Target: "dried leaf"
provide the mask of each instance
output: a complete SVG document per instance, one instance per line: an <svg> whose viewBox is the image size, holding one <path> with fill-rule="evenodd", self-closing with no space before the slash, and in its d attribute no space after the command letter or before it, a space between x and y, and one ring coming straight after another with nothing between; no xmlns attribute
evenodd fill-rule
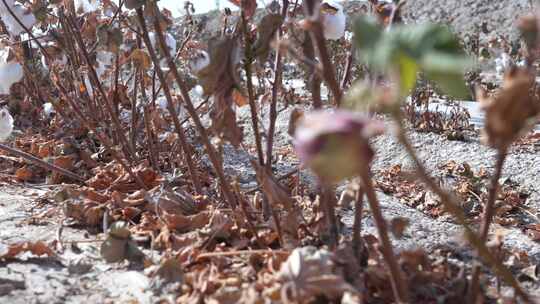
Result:
<svg viewBox="0 0 540 304"><path fill-rule="evenodd" d="M505 75L504 81L501 89L495 96L490 98L481 90L478 92L479 100L486 113L486 119L484 131L484 141L492 147L500 149L505 149L509 146L526 130L530 127L540 112L540 102L538 98L532 90L535 78L528 70L524 69L514 68Z"/></svg>
<svg viewBox="0 0 540 304"><path fill-rule="evenodd" d="M151 274L160 278L166 282L164 283L169 283L182 282L184 274L183 272L183 268L179 260L175 258L165 258L160 264L157 269Z"/></svg>
<svg viewBox="0 0 540 304"><path fill-rule="evenodd" d="M202 228L208 224L210 220L210 212L201 212L201 213L194 215L189 216L185 216L180 214L164 214L163 217L169 229L174 229L178 231L189 231Z"/></svg>
<svg viewBox="0 0 540 304"><path fill-rule="evenodd" d="M102 24L97 27L97 33L96 31L98 45L103 49L110 51L114 53L118 52L121 45L123 41L123 35L121 29L116 27L112 27L107 24Z"/></svg>
<svg viewBox="0 0 540 304"><path fill-rule="evenodd" d="M238 107L242 107L248 104L249 103L247 97L242 94L238 89L234 89L232 95L232 97L235 103Z"/></svg>
<svg viewBox="0 0 540 304"><path fill-rule="evenodd" d="M206 95L214 95L214 101L211 112L212 122L212 130L216 135L224 138L235 146L239 146L242 140L243 134L242 130L237 124L235 111L233 107L234 103L234 89L238 87L239 79L237 67L240 60L240 50L237 40L233 38L214 38L209 41L209 56L210 62L196 74Z"/></svg>
<svg viewBox="0 0 540 304"><path fill-rule="evenodd" d="M129 58L130 60L134 62L135 66L142 70L146 70L150 68L151 68L152 64L151 59L148 53L145 51L141 49L135 49L131 54Z"/></svg>
<svg viewBox="0 0 540 304"><path fill-rule="evenodd" d="M16 170L15 175L16 179L20 181L27 181L31 180L34 176L34 174L32 170L30 168L26 167L23 167Z"/></svg>
<svg viewBox="0 0 540 304"><path fill-rule="evenodd" d="M392 219L390 225L391 231L394 236L399 239L402 238L406 229L409 224L409 220L406 218L401 217L397 217Z"/></svg>
<svg viewBox="0 0 540 304"><path fill-rule="evenodd" d="M294 250L286 261L282 265L278 275L281 282L293 289L293 293L297 299L288 299L305 302L309 300L308 299L323 295L331 299L338 299L346 292L358 293L354 287L345 281L343 277L335 273L335 266L333 254L323 249L318 250L314 247L302 247Z"/></svg>
<svg viewBox="0 0 540 304"><path fill-rule="evenodd" d="M270 49L270 43L275 36L277 31L283 22L283 17L279 14L268 14L262 18L257 27L258 31L258 36L253 46L254 53L261 61L265 61L268 56Z"/></svg>
<svg viewBox="0 0 540 304"><path fill-rule="evenodd" d="M56 255L48 245L41 241L33 242L29 242L24 242L7 245L8 246L0 244L0 259L12 259L16 258L20 254L25 252L29 252L36 256L42 256L47 255L45 256L52 257Z"/></svg>

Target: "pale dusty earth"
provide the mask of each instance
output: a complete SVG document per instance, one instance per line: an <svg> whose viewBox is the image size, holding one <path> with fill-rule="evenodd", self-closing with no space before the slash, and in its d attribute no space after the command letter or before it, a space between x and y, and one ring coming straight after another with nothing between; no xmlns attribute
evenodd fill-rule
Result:
<svg viewBox="0 0 540 304"><path fill-rule="evenodd" d="M0 303L104 303L108 302L127 303L134 299L141 303L153 303L162 298L174 298L167 292L168 288L154 283L141 270L125 264L107 264L99 258L99 247L102 234L75 227L63 227L62 239L66 246L64 252L53 258L22 257L18 260L0 263ZM37 240L50 241L56 239L63 217L60 206L45 202L39 198L54 188L37 185L0 185L0 252L3 244L26 240ZM515 38L516 34L511 29L518 15L528 9L530 1L522 0L410 0L405 7L405 18L410 19L431 20L449 23L459 32L468 33L485 20L492 30ZM394 217L408 217L411 224L402 239L393 241L397 249L410 249L420 247L425 249L450 248L456 263L468 262L474 254L463 244L459 227L449 219L434 219L417 210L406 206L393 197L379 193L384 214L388 220ZM492 171L494 151L480 144L478 137L473 134L465 141L451 141L437 134L411 132L411 138L420 155L435 176L440 176L442 172L436 167L448 161L467 162L475 171L483 167ZM538 191L540 183L540 155L537 148L531 152L511 153L505 167L503 180L516 181L530 195L526 206L533 210L528 221L538 222L540 214L540 195ZM387 134L375 140L377 158L374 165L375 171L397 164L403 164L406 168L410 163L403 149L391 135ZM540 260L540 244L532 241L517 227L495 228L505 233L505 245L512 250L527 252L537 264ZM249 188L255 184L254 174L249 168L246 155L229 148L225 151L227 172L238 177L244 187ZM288 123L290 109L285 109L280 114L277 125L278 131L276 150L289 144ZM348 233L352 224L353 210L347 209L339 211L344 228L342 233ZM274 165L278 173L286 173L297 165L285 158ZM248 112L242 110L239 114L244 124L248 139L250 129ZM370 215L364 221L364 232L376 234ZM28 222L30 217L52 209L53 212L37 222ZM540 295L537 283L528 283L527 288L530 292ZM313 178L305 171L305 180L309 182ZM267 112L261 121L267 121Z"/></svg>

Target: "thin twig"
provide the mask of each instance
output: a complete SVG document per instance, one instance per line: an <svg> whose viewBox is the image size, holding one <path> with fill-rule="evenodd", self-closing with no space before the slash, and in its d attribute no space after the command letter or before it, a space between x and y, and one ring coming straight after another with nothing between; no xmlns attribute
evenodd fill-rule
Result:
<svg viewBox="0 0 540 304"><path fill-rule="evenodd" d="M330 57L324 37L320 14L318 13L316 9L309 10L305 5L304 9L309 19L310 25L309 29L311 39L315 47L316 52L323 67L323 78L330 90L331 90L335 100L335 104L339 107L343 96L343 93L337 80L335 70L330 59ZM317 5L311 4L312 8ZM313 0L305 2L314 2Z"/></svg>
<svg viewBox="0 0 540 304"><path fill-rule="evenodd" d="M30 154L8 146L4 144L0 143L0 150L4 151L11 154L24 159L46 170L53 171L65 176L83 183L85 183L86 180L82 177L65 169L55 165L42 160Z"/></svg>
<svg viewBox="0 0 540 304"><path fill-rule="evenodd" d="M230 208L235 209L237 204L231 190L229 182L224 173L222 164L215 150L210 141L207 131L203 125L192 102L185 82L181 77L167 49L161 25L158 18L155 18L155 22L154 24L160 46L164 51L165 57L172 72L175 80L180 89L184 104L193 121L202 141L220 183L221 189L226 201ZM144 31L147 32L144 17L143 9L138 9L137 14L141 22L141 26ZM154 6L154 10L159 16L159 10L154 2L149 4Z"/></svg>
<svg viewBox="0 0 540 304"><path fill-rule="evenodd" d="M359 254L360 250L363 246L363 243L361 233L362 227L363 205L364 190L360 187L355 193L355 198L354 200L355 204L353 230L353 245L355 256L360 263L361 257L357 255Z"/></svg>
<svg viewBox="0 0 540 304"><path fill-rule="evenodd" d="M138 14L139 21L142 31L142 36L151 59L154 65L154 69L161 83L167 102L167 108L172 118L175 129L186 161L193 185L193 186L197 193L202 193L202 188L193 159L192 160L193 151L192 147L188 144L187 138L179 120L174 101L172 97L168 82L161 68L159 60L149 37L148 31L146 27L145 20L143 14ZM163 53L169 54L169 50L167 46L161 46ZM160 40L160 45L163 39L157 39ZM156 17L156 22L160 22ZM161 33L159 38L163 38Z"/></svg>
<svg viewBox="0 0 540 304"><path fill-rule="evenodd" d="M490 225L495 212L495 202L499 191L499 180L501 177L507 153L505 148L502 150L498 151L496 160L495 173L491 178L488 199L484 207L484 213L482 223L480 230L480 240L485 244L487 240ZM481 268L479 264L476 263L473 268L471 283L469 289L469 303L477 303L478 293L480 290L479 281Z"/></svg>
<svg viewBox="0 0 540 304"><path fill-rule="evenodd" d="M325 219L326 219L329 231L329 247L331 250L335 250L339 242L339 230L336 217L335 210L336 201L335 196L334 190L330 186L326 185L321 185L320 196L320 202Z"/></svg>
<svg viewBox="0 0 540 304"><path fill-rule="evenodd" d="M401 303L406 303L409 297L407 284L403 277L402 271L400 269L398 263L394 254L392 244L388 235L387 224L382 214L380 206L372 182L368 168L360 172L363 188L367 197L367 199L381 242L381 250L386 263L390 271L392 287L396 302Z"/></svg>
<svg viewBox="0 0 540 304"><path fill-rule="evenodd" d="M249 104L251 115L252 126L254 134L259 164L264 166L264 156L262 148L261 135L259 131L257 107L255 101L252 77L252 68L253 54L251 41L249 35L247 28L247 20L243 11L242 11L241 15L242 19L242 30L244 38L245 44L245 52L244 69L246 73L246 77L248 96Z"/></svg>
<svg viewBox="0 0 540 304"><path fill-rule="evenodd" d="M132 151L119 119L113 110L112 103L105 91L101 82L93 65L79 30L72 16L66 18L68 23L73 30L74 37L88 68L90 78L100 94L105 105L105 107L110 117L118 137L121 142L127 159L131 163L136 152Z"/></svg>
<svg viewBox="0 0 540 304"><path fill-rule="evenodd" d="M397 133L398 139L415 165L418 176L428 187L433 192L439 196L443 205L448 212L453 215L456 220L465 230L465 236L469 242L477 251L479 255L493 268L494 272L504 280L508 284L514 288L518 296L522 298L525 302L531 302L528 294L524 292L520 285L509 270L491 253L485 244L470 227L467 222L464 211L460 208L455 198L443 189L431 178L423 164L419 159L406 134L402 121L400 113L393 113L394 119L398 127Z"/></svg>
<svg viewBox="0 0 540 304"><path fill-rule="evenodd" d="M253 254L260 255L267 254L287 256L291 253L289 251L279 250L266 249L264 250L242 250L222 252L208 252L200 254L197 256L197 260L205 258L222 257L230 256L249 255L255 255Z"/></svg>

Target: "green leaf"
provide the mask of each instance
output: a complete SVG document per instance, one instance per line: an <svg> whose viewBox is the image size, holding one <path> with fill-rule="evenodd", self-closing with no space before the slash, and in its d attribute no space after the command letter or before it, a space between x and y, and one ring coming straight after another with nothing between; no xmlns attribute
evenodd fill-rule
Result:
<svg viewBox="0 0 540 304"><path fill-rule="evenodd" d="M399 77L400 93L402 97L407 95L416 83L417 73L423 70L429 79L435 81L445 93L460 98L468 96L469 92L463 78L463 72L471 66L471 62L466 56L459 43L457 38L448 27L434 24L404 25L395 26L391 31L386 32L374 22L366 18L359 18L355 23L354 29L355 35L355 41L365 62L376 70L385 73L396 73Z"/></svg>
<svg viewBox="0 0 540 304"><path fill-rule="evenodd" d="M432 52L424 57L421 63L421 67L425 72L427 78L435 82L441 88L443 92L456 98L463 99L470 97L470 93L468 88L465 83L463 72L467 68L471 67L472 63L469 59L461 56L450 55L439 52Z"/></svg>
<svg viewBox="0 0 540 304"><path fill-rule="evenodd" d="M383 30L379 24L377 24L376 20L372 18L360 17L355 21L354 28L354 37L357 47L362 50L374 49L376 45L383 35Z"/></svg>
<svg viewBox="0 0 540 304"><path fill-rule="evenodd" d="M419 69L418 65L415 60L408 56L404 54L400 54L397 60L400 79L400 94L402 97L407 96L414 87L416 83L417 75Z"/></svg>

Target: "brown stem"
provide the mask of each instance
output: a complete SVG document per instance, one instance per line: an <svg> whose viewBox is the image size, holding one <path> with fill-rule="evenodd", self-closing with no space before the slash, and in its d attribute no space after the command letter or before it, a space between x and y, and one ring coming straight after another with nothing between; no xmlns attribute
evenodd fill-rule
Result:
<svg viewBox="0 0 540 304"><path fill-rule="evenodd" d="M355 60L355 56L356 50L355 43L353 42L349 51L345 68L343 76L341 82L340 86L342 90L345 90L350 80L351 76L352 68L354 64Z"/></svg>
<svg viewBox="0 0 540 304"><path fill-rule="evenodd" d="M135 72L135 76L133 79L133 90L131 108L131 119L132 117L131 126L130 135L129 135L131 147L132 147L132 151L136 151L137 126L139 121L139 112L137 108L138 88L139 76L141 75L139 66L137 67Z"/></svg>
<svg viewBox="0 0 540 304"><path fill-rule="evenodd" d="M186 109L193 120L196 128L206 149L206 151L219 179L222 191L226 201L231 209L235 209L237 204L230 188L229 182L224 173L222 164L215 150L210 141L207 131L204 127L190 98L186 83L182 79L167 49L162 29L158 18L155 18L155 27L157 36L161 47L164 51L165 57L176 81L178 86L179 86ZM148 36L147 30L142 9L138 9L137 12L139 19L141 22L141 27L145 33L144 35ZM155 4L153 3L156 14L159 15L159 10Z"/></svg>
<svg viewBox="0 0 540 304"><path fill-rule="evenodd" d="M161 68L159 60L149 37L143 14L138 14L138 15L142 30L143 39L148 51L154 65L154 69L160 81L163 88L163 92L167 101L167 108L172 118L175 130L178 136L179 142L183 152L194 187L197 193L202 193L202 188L192 156L192 148L188 142L184 131L179 121L177 112L175 108L175 104L170 91L169 85ZM163 53L169 54L169 50L164 40L163 42L165 46L161 45ZM155 18L158 23L160 18Z"/></svg>
<svg viewBox="0 0 540 304"><path fill-rule="evenodd" d="M531 302L528 294L524 292L520 285L509 270L491 253L485 244L470 227L467 222L464 211L460 208L455 198L443 189L431 178L426 169L419 159L406 134L405 128L402 123L401 114L397 113L393 113L394 119L398 127L398 139L405 148L407 153L412 160L416 168L417 173L420 179L427 185L429 189L440 197L442 203L447 211L455 217L456 221L465 229L465 236L469 242L477 251L479 256L483 258L487 263L493 267L494 272L508 284L514 288L518 296L522 298L525 302Z"/></svg>
<svg viewBox="0 0 540 304"><path fill-rule="evenodd" d="M251 119L255 140L259 164L264 166L264 156L262 146L261 135L259 131L257 107L256 106L252 78L252 69L253 53L251 49L252 47L247 28L247 21L243 11L241 15L242 19L242 28L245 44L245 56L244 67L246 74L247 87L249 103L251 114Z"/></svg>
<svg viewBox="0 0 540 304"><path fill-rule="evenodd" d="M4 151L11 154L29 161L42 168L46 170L53 171L65 176L83 183L85 182L85 179L76 174L69 171L65 169L49 163L38 158L30 154L8 146L4 144L0 143L0 150Z"/></svg>
<svg viewBox="0 0 540 304"><path fill-rule="evenodd" d="M314 108L318 109L322 107L321 92L321 79L319 75L316 71L317 65L315 62L315 52L312 41L310 35L306 32L302 46L303 50L303 55L307 61L313 63L312 65L308 65L307 72L308 85L310 89L312 96L312 103Z"/></svg>
<svg viewBox="0 0 540 304"><path fill-rule="evenodd" d="M68 23L73 30L73 34L75 41L79 48L87 65L89 72L90 78L93 82L101 96L105 104L105 107L110 117L118 137L119 138L125 153L125 155L129 162L132 162L135 154L131 149L126 137L120 121L113 108L112 103L105 91L100 81L94 68L91 60L79 30L73 20L72 21L73 17L67 19Z"/></svg>
<svg viewBox="0 0 540 304"><path fill-rule="evenodd" d="M92 131L103 145L106 151L112 155L113 159L117 161L122 167L133 179L137 184L140 187L145 190L148 190L148 188L143 181L139 175L135 174L130 166L120 156L118 152L114 147L109 138L104 135L96 129L95 125L92 121L88 120L79 107L59 82L58 80L61 79L56 71L53 68L53 73L56 79L55 79L54 83L60 93L60 95L71 107L74 111L79 120L85 128Z"/></svg>
<svg viewBox="0 0 540 304"><path fill-rule="evenodd" d="M484 213L480 230L480 240L485 244L487 240L490 225L495 213L495 202L499 191L499 180L501 177L507 154L506 149L498 150L496 162L495 173L491 178L488 199L484 207ZM481 268L479 264L474 264L469 292L469 303L473 304L476 303L480 289L479 282Z"/></svg>
<svg viewBox="0 0 540 304"><path fill-rule="evenodd" d="M336 217L335 210L335 205L336 200L334 194L334 192L332 188L326 185L322 185L321 188L321 197L320 195L321 204L327 223L329 230L329 247L331 250L335 250L339 242L339 230Z"/></svg>
<svg viewBox="0 0 540 304"><path fill-rule="evenodd" d="M362 188L361 188L356 191L355 196L355 201L354 199L355 204L353 230L353 246L355 255L360 263L361 258L358 254L363 246L363 243L361 235L362 226L363 206L363 200L364 192Z"/></svg>
<svg viewBox="0 0 540 304"><path fill-rule="evenodd" d="M335 103L339 108L343 95L342 91L336 77L336 73L331 61L324 37L322 25L320 18L320 14L316 13L316 6L313 0L307 0L306 2L311 2L309 10L307 5L304 6L304 10L309 17L310 21L310 37L315 46L315 50L323 68L323 78L331 91L335 99Z"/></svg>
<svg viewBox="0 0 540 304"><path fill-rule="evenodd" d="M369 171L369 168L366 167L360 174L363 186L372 214L381 242L381 250L390 272L392 288L396 302L401 303L406 303L408 299L408 289L406 281L404 279L393 251L393 247L388 234L387 224L382 214L380 206L372 182Z"/></svg>
<svg viewBox="0 0 540 304"><path fill-rule="evenodd" d="M156 146L154 138L154 134L151 127L151 120L150 116L149 105L145 105L143 108L143 119L147 137L147 141L148 145L150 162L155 170L159 170L159 152L157 151L155 146Z"/></svg>
<svg viewBox="0 0 540 304"><path fill-rule="evenodd" d="M272 175L272 163L273 147L275 132L275 127L278 114L277 111L277 101L279 90L282 85L282 78L283 66L281 48L278 47L276 50L276 56L274 66L274 81L272 85L272 94L270 106L269 121L270 122L269 127L267 140L266 155L266 167L268 172ZM286 16L288 9L289 2L287 0L283 0L282 15L284 21ZM278 41L281 34L281 28L278 32Z"/></svg>
<svg viewBox="0 0 540 304"><path fill-rule="evenodd" d="M274 68L274 80L272 88L272 94L270 106L269 121L270 122L269 127L267 139L266 158L266 165L268 172L272 173L272 163L273 145L275 133L275 126L278 114L277 113L277 98L279 93L279 89L282 83L281 81L282 71L283 66L282 63L282 56L280 51L278 47L275 61Z"/></svg>

